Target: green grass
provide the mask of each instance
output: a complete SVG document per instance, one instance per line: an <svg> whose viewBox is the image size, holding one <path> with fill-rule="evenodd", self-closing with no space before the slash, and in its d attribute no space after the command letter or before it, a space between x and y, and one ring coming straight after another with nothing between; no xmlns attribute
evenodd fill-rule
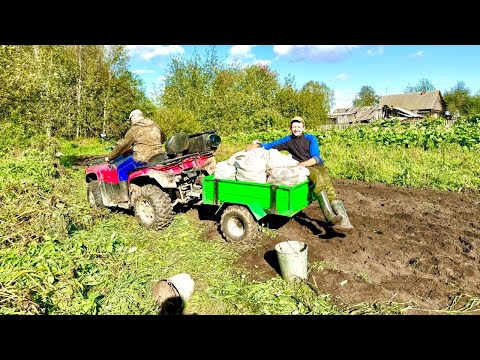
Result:
<svg viewBox="0 0 480 360"><path fill-rule="evenodd" d="M115 145L111 142L107 142L99 138L84 138L73 141L66 141L62 142L60 150L62 154L60 159L62 164L67 167L71 167L75 162L78 158L82 157L91 156L106 156L109 152L108 148Z"/></svg>
<svg viewBox="0 0 480 360"><path fill-rule="evenodd" d="M151 292L155 282L183 271L191 275L195 282L195 289L183 313L190 314L401 314L415 307L410 304L379 302L353 304L340 307L333 304L329 294L322 294L310 283L287 283L279 275L264 282L256 282L249 272L234 265L238 253L236 248L216 238L206 238L204 230L204 223L185 214L177 214L172 224L163 231L149 231L140 226L132 215L103 209L94 211L88 207L83 167L72 166L77 157L106 154L105 144L98 139L85 139L76 141L65 141L59 144L63 157L55 157L54 147L48 146L8 154L0 160L0 170L5 176L0 185L0 198L2 205L0 212L0 314L157 314L159 310ZM403 186L427 186L458 191L468 188L479 189L478 174L480 168L476 153L454 145L426 151L416 148L405 149L368 146L364 144L354 144L347 147L337 144L324 144L322 153L333 176L399 184ZM217 160L223 160L246 147L241 141L224 142L219 149ZM480 309L477 297L470 300L442 311L449 313L474 312ZM327 260L311 264L310 271L335 267ZM368 274L358 274L365 281L369 280ZM275 232L265 231L268 236L276 236Z"/></svg>

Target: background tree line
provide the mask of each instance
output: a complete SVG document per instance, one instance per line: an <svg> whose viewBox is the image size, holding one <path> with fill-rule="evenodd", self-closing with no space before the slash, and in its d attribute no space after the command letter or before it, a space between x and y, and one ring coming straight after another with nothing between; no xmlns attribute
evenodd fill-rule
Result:
<svg viewBox="0 0 480 360"><path fill-rule="evenodd" d="M294 77L290 76L281 82L277 73L264 65L241 66L233 64L227 64L218 58L213 46L203 60L197 53L189 60L179 57L172 60L168 66L166 73L165 87L156 100L157 110L155 117L169 134L175 131L198 131L215 128L221 130L222 134L229 134L251 130L258 131L266 131L276 128L284 129L295 115L301 114L311 128L328 122L328 115L333 104L334 92L323 83L310 81L297 90Z"/></svg>
<svg viewBox="0 0 480 360"><path fill-rule="evenodd" d="M480 113L480 89L473 95L470 89L466 87L464 81L457 81L457 83L448 90L441 93L446 103L450 114L461 116L472 116ZM362 86L352 103L352 107L370 106L378 104L380 100L381 96L377 94L372 86ZM430 80L423 78L418 81L417 85L407 85L403 93L437 90Z"/></svg>
<svg viewBox="0 0 480 360"><path fill-rule="evenodd" d="M0 50L0 118L2 122L9 121L21 127L29 134L41 134L67 138L96 136L100 132L106 132L114 138L120 137L129 128L128 113L136 107L158 122L168 137L179 130L189 133L216 128L223 135L251 131L268 131L272 129L285 129L293 116L301 114L310 129L330 122L327 116L334 108L334 92L324 83L310 81L300 87L296 85L294 76L290 75L281 81L277 73L266 65L241 66L237 64L229 64L219 59L213 45L203 58L196 53L190 60L180 57L172 59L168 65L165 77L165 85L152 100L147 97L142 82L129 68L129 54L125 46L77 45L1 45ZM466 116L480 113L480 91L473 95L463 82L459 82L443 95L451 114ZM352 106L367 106L377 104L380 98L371 86L363 86L353 102ZM421 79L417 85L406 87L405 92L436 89L428 79Z"/></svg>
<svg viewBox="0 0 480 360"><path fill-rule="evenodd" d="M251 130L262 131L287 126L289 119L301 113L311 127L328 122L327 114L332 110L334 92L323 83L310 81L297 90L293 76L289 76L281 83L277 74L267 66L261 65L241 66L220 61L213 46L203 60L197 53L192 59L175 58L169 63L164 87L153 101L147 97L141 81L128 67L129 56L126 46L75 45L9 46L3 45L0 49L0 118L17 124L30 133L69 138L84 136L95 136L101 131L116 137L121 136L130 125L127 114L136 107L142 109L146 115L158 122L168 136L180 130L190 133L216 128L226 135L239 131Z"/></svg>
<svg viewBox="0 0 480 360"><path fill-rule="evenodd" d="M30 134L42 134L69 138L81 136L92 136L103 130L118 135L125 131L129 124L126 120L130 111L138 106L152 113L154 107L144 94L141 82L128 68L128 53L124 46L79 45L73 46L55 45L29 46L31 45L11 46L2 45L0 49L0 119L12 122L22 127Z"/></svg>

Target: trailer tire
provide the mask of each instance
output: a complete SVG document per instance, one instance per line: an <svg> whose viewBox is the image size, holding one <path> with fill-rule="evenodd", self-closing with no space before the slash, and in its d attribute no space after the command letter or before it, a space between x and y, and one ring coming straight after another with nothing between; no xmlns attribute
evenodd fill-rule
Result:
<svg viewBox="0 0 480 360"><path fill-rule="evenodd" d="M235 205L231 205L224 210L221 217L220 224L221 231L223 235L228 242L233 242L246 243L253 242L258 235L258 224L250 212L246 207Z"/></svg>
<svg viewBox="0 0 480 360"><path fill-rule="evenodd" d="M169 195L156 186L149 184L140 188L138 196L135 198L134 207L134 212L136 217L140 224L144 225L147 229L162 230L169 226L173 219L174 214L173 210L173 206Z"/></svg>
<svg viewBox="0 0 480 360"><path fill-rule="evenodd" d="M97 180L93 180L88 183L88 185L87 196L91 207L95 209L105 208L106 207L103 203L100 186Z"/></svg>

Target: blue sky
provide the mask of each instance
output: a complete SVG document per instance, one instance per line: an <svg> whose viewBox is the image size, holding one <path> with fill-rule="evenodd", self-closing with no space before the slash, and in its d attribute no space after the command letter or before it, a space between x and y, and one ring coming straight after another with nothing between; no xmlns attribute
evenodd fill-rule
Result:
<svg viewBox="0 0 480 360"><path fill-rule="evenodd" d="M350 107L353 99L363 86L367 85L372 87L378 95L403 93L408 85L416 85L421 78L426 78L441 92L449 91L459 81L463 81L473 94L480 90L480 45L215 45L215 50L219 58L227 62L238 62L246 65L260 62L267 65L277 73L281 82L290 74L294 77L298 88L311 80L325 83L335 94L335 108ZM130 69L141 77L149 94L153 94L152 89L163 87L164 72L172 57L181 56L190 59L195 51L202 56L211 45L127 45L131 56Z"/></svg>

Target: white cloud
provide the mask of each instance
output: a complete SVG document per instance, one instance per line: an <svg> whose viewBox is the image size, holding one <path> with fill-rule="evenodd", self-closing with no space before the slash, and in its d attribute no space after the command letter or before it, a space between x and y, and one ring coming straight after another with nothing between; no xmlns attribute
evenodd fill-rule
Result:
<svg viewBox="0 0 480 360"><path fill-rule="evenodd" d="M424 51L422 50L420 50L410 55L410 58L420 58L424 56Z"/></svg>
<svg viewBox="0 0 480 360"><path fill-rule="evenodd" d="M229 49L229 54L231 57L240 58L253 58L254 56L252 52L252 49L256 46L254 45L236 45Z"/></svg>
<svg viewBox="0 0 480 360"><path fill-rule="evenodd" d="M352 107L353 100L354 100L356 95L356 91L351 89L341 89L337 90L334 90L335 98L335 105L333 109L331 110L332 112L336 109L341 108L348 108Z"/></svg>
<svg viewBox="0 0 480 360"><path fill-rule="evenodd" d="M231 47L228 53L229 55L227 59L226 58L226 62L230 64L237 63L241 64L245 62L247 60L251 60L255 61L255 56L252 52L252 51L255 46L256 45L236 45L232 47Z"/></svg>
<svg viewBox="0 0 480 360"><path fill-rule="evenodd" d="M272 61L267 59L257 59L255 55L253 54L252 49L257 45L236 45L231 47L228 53L229 55L226 61L229 64L236 64L242 67L246 67L252 65L270 65Z"/></svg>
<svg viewBox="0 0 480 360"><path fill-rule="evenodd" d="M348 79L348 75L345 73L341 73L335 76L337 77L335 77L337 80L344 81Z"/></svg>
<svg viewBox="0 0 480 360"><path fill-rule="evenodd" d="M367 50L367 54L371 56L380 56L384 54L384 46L379 46L378 48L374 49L369 49Z"/></svg>
<svg viewBox="0 0 480 360"><path fill-rule="evenodd" d="M314 62L334 62L343 59L346 54L359 46L357 45L274 45L273 48L274 53L278 55L278 57L284 57L293 61L300 61L304 60Z"/></svg>
<svg viewBox="0 0 480 360"><path fill-rule="evenodd" d="M140 69L135 69L137 70L132 70L133 73L140 75L147 74L151 74L155 72L154 70Z"/></svg>
<svg viewBox="0 0 480 360"><path fill-rule="evenodd" d="M150 60L155 57L160 56L167 56L175 54L182 54L186 51L181 46L177 45L127 45L126 47L130 52L132 56L137 56L144 60Z"/></svg>

